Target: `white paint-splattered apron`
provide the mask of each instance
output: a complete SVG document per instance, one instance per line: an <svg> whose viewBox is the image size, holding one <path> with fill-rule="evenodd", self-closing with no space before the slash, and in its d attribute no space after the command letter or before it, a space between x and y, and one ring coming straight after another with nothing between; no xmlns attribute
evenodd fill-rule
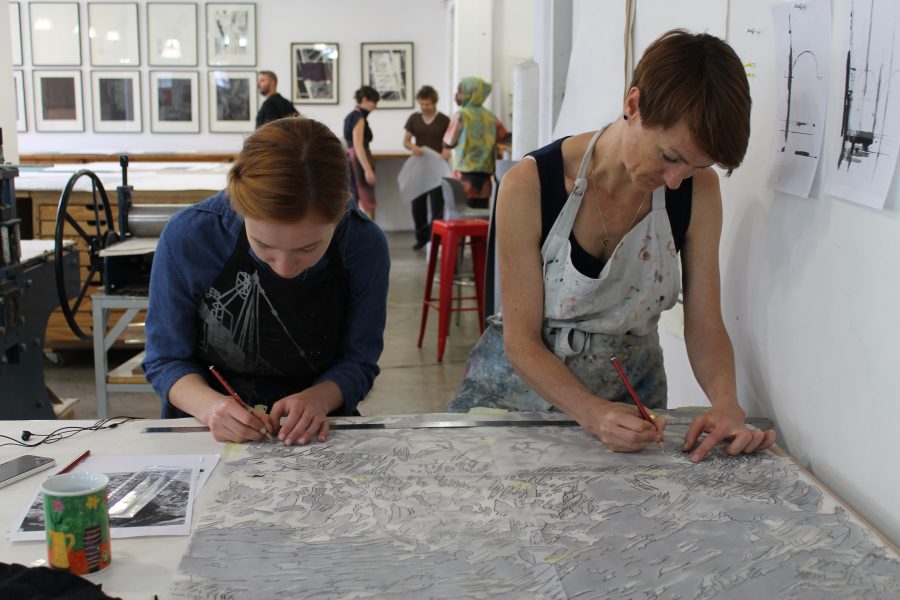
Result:
<svg viewBox="0 0 900 600"><path fill-rule="evenodd" d="M542 246L544 298L543 338L548 347L593 394L609 400L628 402L630 398L610 360L611 356L618 356L642 401L652 408L665 407L667 387L657 329L660 313L674 305L680 286L676 250L665 205L665 187L653 192L652 211L624 236L596 279L583 275L572 264L569 236L587 186L585 173L601 130L595 134L585 154L572 192ZM525 383L509 363L503 344L502 320L497 314L470 355L466 375L457 395L447 406L450 412L464 412L475 406L489 406L518 410L552 410L552 405L541 398Z"/></svg>

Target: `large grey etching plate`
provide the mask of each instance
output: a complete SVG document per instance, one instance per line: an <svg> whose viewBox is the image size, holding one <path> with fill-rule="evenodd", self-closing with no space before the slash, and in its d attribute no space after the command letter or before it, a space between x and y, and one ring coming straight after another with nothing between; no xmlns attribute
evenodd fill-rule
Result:
<svg viewBox="0 0 900 600"><path fill-rule="evenodd" d="M669 428L666 451L654 447L640 454L613 454L580 427L335 431L326 443L293 448L264 444L243 446L215 473L191 541L169 593L176 598L397 598L586 599L590 598L693 599L697 598L890 599L900 598L900 559L788 460L767 453L749 457L714 456L695 465L678 448L686 427L677 424Z"/></svg>

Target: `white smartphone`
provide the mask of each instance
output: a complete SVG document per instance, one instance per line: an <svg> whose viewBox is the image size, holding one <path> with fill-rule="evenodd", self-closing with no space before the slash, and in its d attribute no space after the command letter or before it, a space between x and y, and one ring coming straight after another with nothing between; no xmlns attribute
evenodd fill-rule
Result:
<svg viewBox="0 0 900 600"><path fill-rule="evenodd" d="M51 458L32 455L25 455L0 464L0 488L20 480L40 471L50 468L55 465L55 460Z"/></svg>

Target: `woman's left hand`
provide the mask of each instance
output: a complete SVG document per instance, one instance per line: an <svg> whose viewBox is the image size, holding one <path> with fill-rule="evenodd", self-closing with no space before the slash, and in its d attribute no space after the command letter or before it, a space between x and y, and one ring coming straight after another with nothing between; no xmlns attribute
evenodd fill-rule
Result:
<svg viewBox="0 0 900 600"><path fill-rule="evenodd" d="M270 413L271 418L278 437L286 446L297 444L304 445L316 439L320 442L324 442L328 436L330 429L327 417L329 411L326 405L326 400L314 392L315 387L283 398L274 404ZM283 416L285 420L284 425L278 426Z"/></svg>
<svg viewBox="0 0 900 600"><path fill-rule="evenodd" d="M749 428L745 423L745 414L738 405L727 407L714 407L694 419L685 437L683 451L688 452L694 449L690 460L695 463L703 460L716 445L724 440L731 440L725 450L728 455L748 454L768 448L775 442L776 434L774 430L763 431ZM701 433L707 433L706 437L694 450Z"/></svg>

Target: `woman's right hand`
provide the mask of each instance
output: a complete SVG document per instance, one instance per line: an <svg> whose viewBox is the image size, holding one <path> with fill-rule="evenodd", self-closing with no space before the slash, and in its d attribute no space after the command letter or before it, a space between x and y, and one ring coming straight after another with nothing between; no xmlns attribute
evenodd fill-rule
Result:
<svg viewBox="0 0 900 600"><path fill-rule="evenodd" d="M367 183L372 186L376 186L376 178L374 170L365 170L364 175Z"/></svg>
<svg viewBox="0 0 900 600"><path fill-rule="evenodd" d="M232 397L223 395L222 400L212 404L201 419L209 428L215 440L225 442L234 442L259 441L267 436L265 431L269 430L270 424L268 416L254 409L250 412Z"/></svg>
<svg viewBox="0 0 900 600"><path fill-rule="evenodd" d="M640 413L634 405L617 402L606 402L604 406L596 406L589 410L587 414L577 419L582 426L596 436L611 450L617 452L638 452L661 439L666 425L665 417L657 417L656 426L641 418Z"/></svg>

